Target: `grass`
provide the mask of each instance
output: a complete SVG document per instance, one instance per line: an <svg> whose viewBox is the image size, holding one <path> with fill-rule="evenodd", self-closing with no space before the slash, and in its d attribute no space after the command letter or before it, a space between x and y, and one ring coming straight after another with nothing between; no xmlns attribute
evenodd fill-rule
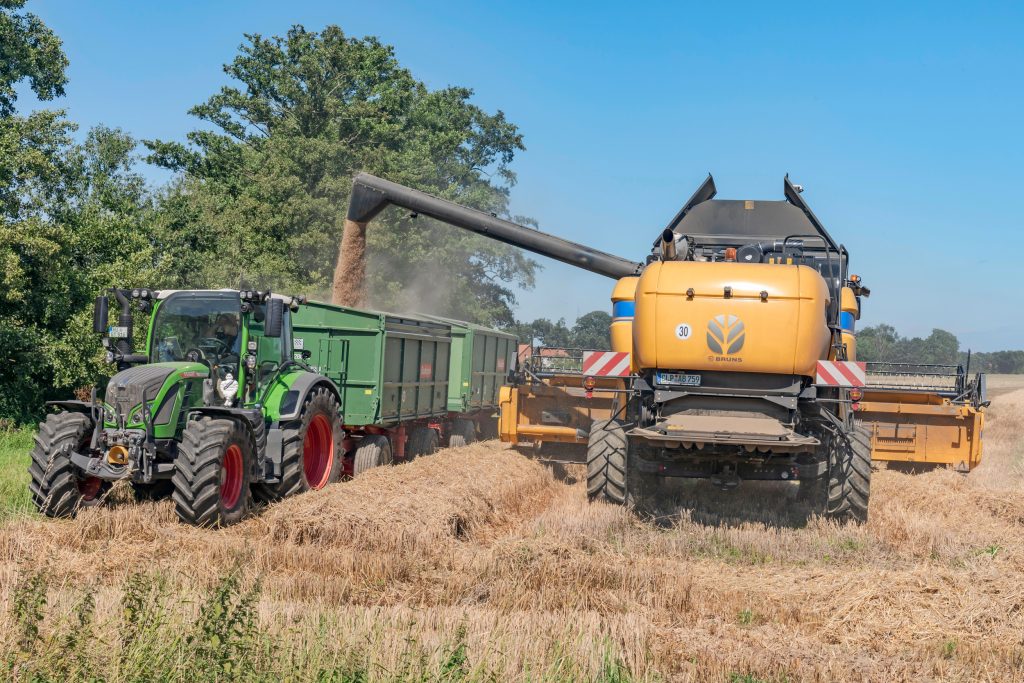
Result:
<svg viewBox="0 0 1024 683"><path fill-rule="evenodd" d="M26 429L18 430L0 430L0 524L11 518L33 512L28 486L29 477L27 471L30 459L29 453L33 445L34 431Z"/></svg>
<svg viewBox="0 0 1024 683"><path fill-rule="evenodd" d="M870 523L840 528L801 509L791 485L747 483L730 493L699 482L672 485L656 519L642 518L614 505L586 502L582 470L573 466L555 478L548 469L493 442L452 450L282 502L229 530L211 531L179 525L168 502L128 504L86 511L73 521L53 521L16 513L0 525L0 646L11 680L133 680L458 681L511 680L552 681L1024 680L1024 514L1024 389L1008 387L994 399L985 428L985 462L967 477L944 470L913 475L880 469L873 475ZM11 471L24 481L23 465Z"/></svg>

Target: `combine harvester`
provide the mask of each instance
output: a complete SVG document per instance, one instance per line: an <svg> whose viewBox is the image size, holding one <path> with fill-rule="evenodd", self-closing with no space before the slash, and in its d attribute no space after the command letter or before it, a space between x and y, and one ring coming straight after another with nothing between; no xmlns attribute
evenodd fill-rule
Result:
<svg viewBox="0 0 1024 683"><path fill-rule="evenodd" d="M32 499L41 513L55 517L72 516L80 508L102 504L113 481L127 480L142 497L172 496L179 519L190 524L223 526L243 519L253 502L269 502L299 492L318 489L371 468L432 453L441 442L456 446L496 435L496 413L500 387L515 357L516 341L512 335L457 321L382 313L330 305L258 291L158 291L111 290L121 308L116 326L108 327L108 296L97 298L93 323L118 370L99 399L53 402L60 411L41 423L30 467ZM133 307L149 317L147 338L141 354L133 349Z"/></svg>
<svg viewBox="0 0 1024 683"><path fill-rule="evenodd" d="M832 238L801 196L802 189L785 178L783 201L715 200L715 184L710 175L658 236L645 262L632 261L538 231L364 173L355 178L345 230L356 234L390 204L618 280L612 292L611 350L630 359L615 383L598 386L594 375L578 374L583 396L568 391L564 371L544 377L528 366L521 375L535 375L503 393L502 422L507 439L580 441L587 431L588 495L626 504L640 504L656 495L664 477L707 478L727 490L746 480L799 481L800 495L821 512L839 521L867 520L873 445L877 451L901 417L879 416L887 405L898 415L923 415L926 406L977 414L984 405L983 397L971 404L928 391L907 400L909 392L880 389L865 396L865 364L856 362L855 323L868 290L849 269L849 252ZM543 405L554 394L571 407L568 424L545 425ZM859 419L859 409L868 397L872 423ZM599 400L600 410L585 409L587 400ZM886 451L885 460L906 457ZM971 437L980 443L980 428Z"/></svg>

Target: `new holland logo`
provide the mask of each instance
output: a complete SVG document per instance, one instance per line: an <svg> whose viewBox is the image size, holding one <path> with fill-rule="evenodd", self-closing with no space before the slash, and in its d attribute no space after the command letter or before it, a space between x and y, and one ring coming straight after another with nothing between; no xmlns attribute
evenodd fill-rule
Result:
<svg viewBox="0 0 1024 683"><path fill-rule="evenodd" d="M715 354L732 355L737 353L742 349L745 339L745 329L743 323L736 315L716 315L707 325L707 343L710 350Z"/></svg>

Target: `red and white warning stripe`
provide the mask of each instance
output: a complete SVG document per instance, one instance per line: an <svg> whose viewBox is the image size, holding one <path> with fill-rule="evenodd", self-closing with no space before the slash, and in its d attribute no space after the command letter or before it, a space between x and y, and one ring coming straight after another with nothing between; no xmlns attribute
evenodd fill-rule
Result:
<svg viewBox="0 0 1024 683"><path fill-rule="evenodd" d="M866 362L840 361L817 361L816 384L829 386L860 387L866 386Z"/></svg>
<svg viewBox="0 0 1024 683"><path fill-rule="evenodd" d="M583 354L582 372L586 375L603 376L626 376L630 374L630 352L614 352L588 351Z"/></svg>

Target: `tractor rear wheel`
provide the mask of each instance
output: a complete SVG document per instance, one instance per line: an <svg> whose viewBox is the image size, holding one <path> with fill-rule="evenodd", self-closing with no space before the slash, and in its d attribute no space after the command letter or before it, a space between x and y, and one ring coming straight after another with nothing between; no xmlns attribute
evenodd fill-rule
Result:
<svg viewBox="0 0 1024 683"><path fill-rule="evenodd" d="M243 519L250 508L250 481L253 459L252 444L247 430L237 420L203 417L188 423L184 429L172 480L174 487L173 499L178 516L183 522L198 526L227 526Z"/></svg>
<svg viewBox="0 0 1024 683"><path fill-rule="evenodd" d="M827 496L825 515L842 523L852 522L861 523L867 522L872 468L870 441L867 431L857 424L851 430L837 432L829 440L829 458Z"/></svg>
<svg viewBox="0 0 1024 683"><path fill-rule="evenodd" d="M439 444L439 438L436 430L428 427L415 427L410 431L410 435L405 450L405 461L408 462L420 456L433 455L436 451Z"/></svg>
<svg viewBox="0 0 1024 683"><path fill-rule="evenodd" d="M80 508L100 505L103 501L103 493L110 487L110 483L93 476L86 476L71 461L70 452L84 453L88 447L93 427L92 418L80 413L64 412L50 415L39 426L31 456L31 463L29 469L32 500L39 512L50 517L70 517L75 515Z"/></svg>
<svg viewBox="0 0 1024 683"><path fill-rule="evenodd" d="M339 481L344 470L344 453L343 446L344 432L340 415L340 407L334 394L325 387L313 391L304 403L300 419L289 423L282 428L283 453L282 458L282 471L280 481L273 484L261 483L253 486L253 495L259 501L269 503L297 493L324 488L327 484Z"/></svg>
<svg viewBox="0 0 1024 683"><path fill-rule="evenodd" d="M452 430L449 436L449 447L455 448L467 445L476 441L476 425L474 421L466 418L458 418L453 421Z"/></svg>
<svg viewBox="0 0 1024 683"><path fill-rule="evenodd" d="M599 420L592 423L589 435L587 454L587 492L590 499L603 497L612 502L623 504L627 502L627 474L626 470L627 452L627 440L622 423L617 420Z"/></svg>
<svg viewBox="0 0 1024 683"><path fill-rule="evenodd" d="M393 460L390 442L386 436L380 435L367 435L361 439L355 450L353 469L353 477L358 476L368 470L376 467L392 464Z"/></svg>

